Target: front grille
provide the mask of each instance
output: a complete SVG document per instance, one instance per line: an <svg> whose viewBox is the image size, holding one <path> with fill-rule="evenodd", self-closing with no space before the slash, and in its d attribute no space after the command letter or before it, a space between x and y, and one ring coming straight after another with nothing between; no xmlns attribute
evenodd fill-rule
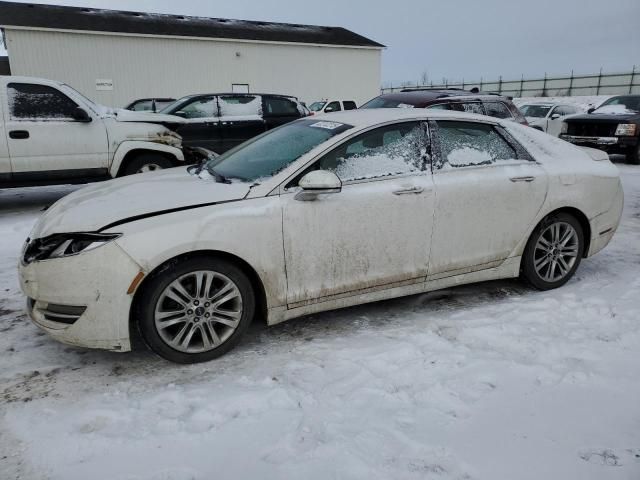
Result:
<svg viewBox="0 0 640 480"><path fill-rule="evenodd" d="M602 137L611 137L615 136L615 132L618 124L612 123L579 122L569 122L567 134L577 136Z"/></svg>
<svg viewBox="0 0 640 480"><path fill-rule="evenodd" d="M46 308L39 307L35 307L35 302L30 299L29 302L30 309L36 308L43 316L45 320L52 322L60 323L68 325L73 325L82 315L86 310L87 307L83 306L73 306L53 304L50 303L46 305Z"/></svg>

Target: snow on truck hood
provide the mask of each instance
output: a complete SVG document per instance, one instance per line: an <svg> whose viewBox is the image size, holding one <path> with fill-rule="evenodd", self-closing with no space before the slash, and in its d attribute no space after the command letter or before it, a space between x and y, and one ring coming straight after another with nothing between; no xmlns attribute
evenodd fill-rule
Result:
<svg viewBox="0 0 640 480"><path fill-rule="evenodd" d="M115 109L111 113L118 122L134 122L157 123L167 123L180 124L187 123L185 119L179 116L156 113L148 112L139 112L122 109Z"/></svg>
<svg viewBox="0 0 640 480"><path fill-rule="evenodd" d="M43 238L56 233L94 232L111 224L134 217L194 206L243 199L248 193L252 184L246 183L218 184L212 179L203 179L188 172L186 167L179 167L156 172L134 175L92 185L74 192L58 201L46 211L37 223L30 235L31 239Z"/></svg>

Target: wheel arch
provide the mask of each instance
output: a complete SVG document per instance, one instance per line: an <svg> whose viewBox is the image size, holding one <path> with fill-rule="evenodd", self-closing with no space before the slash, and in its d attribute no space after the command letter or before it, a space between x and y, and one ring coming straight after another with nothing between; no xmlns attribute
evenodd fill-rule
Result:
<svg viewBox="0 0 640 480"><path fill-rule="evenodd" d="M225 260L236 265L246 274L250 281L256 297L256 314L261 315L266 324L267 314L267 305L266 292L262 280L257 272L248 262L236 255L227 252L216 250L198 250L196 251L184 253L171 258L163 262L146 275L136 290L134 294L130 309L129 318L129 332L131 341L132 349L139 349L144 343L138 328L137 315L137 311L142 293L149 281L151 279L173 264L180 261L199 257L216 258Z"/></svg>
<svg viewBox="0 0 640 480"><path fill-rule="evenodd" d="M578 208L566 206L564 207L558 208L546 214L535 226L530 235L532 235L541 223L551 216L561 213L565 213L574 217L580 224L583 230L585 244L584 249L583 258L586 258L590 249L591 241L591 226L587 216Z"/></svg>
<svg viewBox="0 0 640 480"><path fill-rule="evenodd" d="M147 153L160 155L171 160L176 165L183 163L185 159L183 151L179 147L144 141L128 141L122 143L115 152L112 163L110 167L110 173L113 178L121 176L127 163L137 156Z"/></svg>

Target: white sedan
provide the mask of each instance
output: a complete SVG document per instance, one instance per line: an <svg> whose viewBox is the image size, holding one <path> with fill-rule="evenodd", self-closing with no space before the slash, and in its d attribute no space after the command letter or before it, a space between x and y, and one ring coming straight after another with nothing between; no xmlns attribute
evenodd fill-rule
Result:
<svg viewBox="0 0 640 480"><path fill-rule="evenodd" d="M583 259L607 246L618 226L624 201L618 170L599 150L584 150L515 123L482 116L433 110L382 109L346 112L298 120L260 136L203 165L138 175L84 188L64 198L46 211L25 243L19 270L30 316L37 325L59 341L81 346L128 352L138 332L152 351L174 362L208 361L232 349L254 318L274 324L307 314L485 280L521 277L540 290L559 287L570 279Z"/></svg>

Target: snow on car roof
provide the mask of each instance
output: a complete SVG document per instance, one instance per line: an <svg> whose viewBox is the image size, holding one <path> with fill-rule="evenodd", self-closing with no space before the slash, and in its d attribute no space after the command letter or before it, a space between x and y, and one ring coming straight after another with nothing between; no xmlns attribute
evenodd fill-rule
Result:
<svg viewBox="0 0 640 480"><path fill-rule="evenodd" d="M314 116L313 119L344 123L356 126L364 126L387 122L391 122L395 120L407 120L411 119L422 120L430 119L465 120L470 120L487 122L497 124L508 123L496 118L468 113L432 109L412 108L382 108L378 109L359 109L319 115Z"/></svg>

